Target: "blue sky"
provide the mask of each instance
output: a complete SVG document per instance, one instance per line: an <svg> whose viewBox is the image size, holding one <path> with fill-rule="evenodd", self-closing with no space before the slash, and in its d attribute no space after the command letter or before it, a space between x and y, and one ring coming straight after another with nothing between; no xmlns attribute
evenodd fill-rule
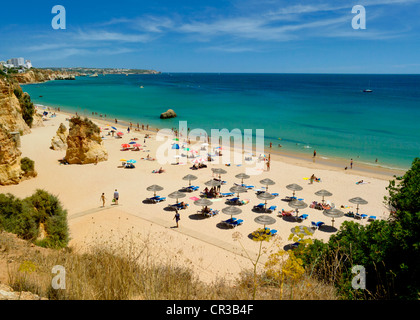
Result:
<svg viewBox="0 0 420 320"><path fill-rule="evenodd" d="M10 7L0 20L0 61L16 56L30 59L35 67L106 67L155 69L164 72L201 72L358 73L420 73L420 0L312 0L308 1L258 0L205 1L195 0L178 1L174 0L124 0L104 2L93 0L59 0L41 2L22 0ZM54 5L63 5L66 10L66 30L54 30L50 24L54 15L50 12ZM352 29L352 20L355 14L350 11L354 5L363 5L366 10L366 30L356 30Z"/></svg>

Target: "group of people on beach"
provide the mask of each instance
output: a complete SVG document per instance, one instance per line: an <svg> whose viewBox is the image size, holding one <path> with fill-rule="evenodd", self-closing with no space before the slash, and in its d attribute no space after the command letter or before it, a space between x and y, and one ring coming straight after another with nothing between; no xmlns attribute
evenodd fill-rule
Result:
<svg viewBox="0 0 420 320"><path fill-rule="evenodd" d="M119 193L117 189L116 188L113 195L113 199L112 202L116 205L118 205L119 195ZM105 207L106 200L105 193L102 193L100 197L100 201L102 202L102 207Z"/></svg>

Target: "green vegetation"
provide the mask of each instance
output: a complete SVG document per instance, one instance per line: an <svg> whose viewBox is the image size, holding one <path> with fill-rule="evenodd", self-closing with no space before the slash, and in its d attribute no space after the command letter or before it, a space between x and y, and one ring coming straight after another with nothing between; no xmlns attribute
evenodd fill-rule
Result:
<svg viewBox="0 0 420 320"><path fill-rule="evenodd" d="M62 248L67 246L69 239L69 235L67 221L67 211L63 209L61 204L56 196L54 196L43 190L38 189L33 195L22 200L10 194L0 194L0 230L4 230L13 233L26 240L30 240L40 246L52 248ZM37 239L40 234L40 228L41 224L45 230L46 236L42 239Z"/></svg>
<svg viewBox="0 0 420 320"><path fill-rule="evenodd" d="M98 135L100 134L100 128L88 118L83 119L78 116L79 117L74 117L70 119L70 126L69 135L73 135L74 132L78 134L80 133L80 129L83 127L85 131L86 136L90 138L94 136L95 134Z"/></svg>
<svg viewBox="0 0 420 320"><path fill-rule="evenodd" d="M36 176L35 166L35 162L29 158L27 157L25 157L21 159L21 168L24 173L25 178L26 177L29 177Z"/></svg>
<svg viewBox="0 0 420 320"><path fill-rule="evenodd" d="M391 210L390 220L374 221L367 226L363 226L355 222L344 222L337 234L331 236L327 244L317 240L301 254L307 268L311 268L316 275L321 279L334 282L341 296L346 299L419 299L420 287L419 269L420 263L420 158L416 158L413 162L411 169L402 177L390 181L388 188L389 197L385 197L385 203ZM354 265L362 265L366 271L366 290L354 290L351 283L354 275L351 270Z"/></svg>
<svg viewBox="0 0 420 320"><path fill-rule="evenodd" d="M15 95L18 99L21 107L22 112L22 116L24 120L29 127L32 127L33 119L33 117L35 113L35 108L33 103L29 95L23 92L20 86L16 86L13 91Z"/></svg>

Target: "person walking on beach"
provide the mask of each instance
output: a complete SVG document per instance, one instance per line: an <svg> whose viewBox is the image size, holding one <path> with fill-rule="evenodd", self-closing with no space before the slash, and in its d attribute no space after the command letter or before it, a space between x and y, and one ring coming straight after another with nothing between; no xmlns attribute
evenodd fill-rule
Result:
<svg viewBox="0 0 420 320"><path fill-rule="evenodd" d="M179 225L180 215L178 211L177 209L175 215L173 219L176 220L176 226L178 229Z"/></svg>
<svg viewBox="0 0 420 320"><path fill-rule="evenodd" d="M350 162L350 169L352 169L353 163L353 159L351 159Z"/></svg>
<svg viewBox="0 0 420 320"><path fill-rule="evenodd" d="M119 191L118 193L117 189L115 189L114 196L114 201L115 205L118 205L119 195Z"/></svg>
<svg viewBox="0 0 420 320"><path fill-rule="evenodd" d="M316 150L314 150L313 155L313 162L315 162L316 152Z"/></svg>
<svg viewBox="0 0 420 320"><path fill-rule="evenodd" d="M102 201L102 207L105 207L105 204L106 198L104 194L103 192L100 198L100 201Z"/></svg>

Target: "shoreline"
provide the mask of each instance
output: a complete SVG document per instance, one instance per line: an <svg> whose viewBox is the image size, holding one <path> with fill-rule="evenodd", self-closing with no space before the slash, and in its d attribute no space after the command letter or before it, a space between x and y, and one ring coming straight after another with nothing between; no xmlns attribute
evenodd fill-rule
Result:
<svg viewBox="0 0 420 320"><path fill-rule="evenodd" d="M353 159L353 169L344 170L344 168L349 166L349 161L341 158L336 158L330 157L326 160L318 154L314 162L312 155L290 151L278 150L275 149L279 147L271 148L264 146L264 152L271 155L271 159L290 164L298 165L307 168L329 170L343 172L350 175L363 176L390 181L396 176L402 176L407 171L396 169L383 167L379 165L376 166L357 162L357 160ZM117 119L118 123L115 123L115 119L100 117L99 115L85 114L86 113L78 114L79 116L84 117L102 124L105 126L110 125L118 127L121 126L125 127L125 131L130 125L130 121L121 119ZM136 129L136 124L133 123L130 129L134 132L143 133L147 133L151 135L156 135L158 131L165 128L161 128L149 126L149 129L141 129L141 123L140 125L140 129ZM56 107L47 106L47 105L34 104L34 105L49 108L54 111L68 116L75 116L77 112L66 110L61 107L59 112ZM230 152L233 152L234 147L230 146ZM240 149L241 153L244 149Z"/></svg>

